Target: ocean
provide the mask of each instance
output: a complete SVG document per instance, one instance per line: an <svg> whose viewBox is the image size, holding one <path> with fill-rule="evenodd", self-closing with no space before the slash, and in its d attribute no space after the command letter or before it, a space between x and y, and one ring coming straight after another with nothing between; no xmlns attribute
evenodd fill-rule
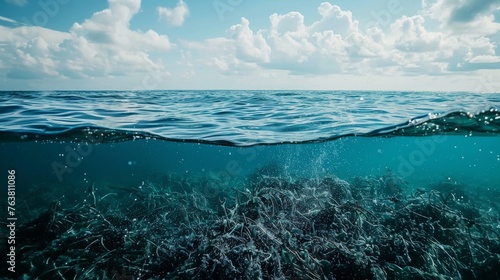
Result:
<svg viewBox="0 0 500 280"><path fill-rule="evenodd" d="M4 188L1 202L3 217L1 250L8 267L15 267L15 274L3 269L0 276L9 279L500 279L500 94L427 92L319 91L214 91L53 91L0 93L0 167Z"/></svg>

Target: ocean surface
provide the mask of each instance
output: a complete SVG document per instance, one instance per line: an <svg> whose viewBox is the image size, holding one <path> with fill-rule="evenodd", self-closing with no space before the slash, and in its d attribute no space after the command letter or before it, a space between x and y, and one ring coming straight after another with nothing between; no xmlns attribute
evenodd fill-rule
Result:
<svg viewBox="0 0 500 280"><path fill-rule="evenodd" d="M2 226L2 253L16 272L2 269L0 276L9 279L500 279L500 94L428 92L296 91L66 91L44 92L0 92L0 174L4 174L5 191L1 202L5 224L15 221L14 239L11 227Z"/></svg>

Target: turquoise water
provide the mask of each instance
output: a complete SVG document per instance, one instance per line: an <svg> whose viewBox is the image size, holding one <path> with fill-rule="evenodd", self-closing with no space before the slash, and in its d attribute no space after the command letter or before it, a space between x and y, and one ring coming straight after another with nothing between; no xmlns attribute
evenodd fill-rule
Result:
<svg viewBox="0 0 500 280"><path fill-rule="evenodd" d="M2 273L3 277L53 279L251 279L498 279L500 260L500 144L500 94L368 92L201 92L5 92L0 95L0 171L16 170L16 274ZM3 252L8 253L7 242L3 242Z"/></svg>
<svg viewBox="0 0 500 280"><path fill-rule="evenodd" d="M500 180L500 148L498 137L468 137L455 135L434 137L369 137L348 137L321 143L275 145L271 146L233 147L204 144L169 142L158 140L140 140L111 143L87 144L77 143L13 142L1 143L4 168L15 168L20 174L19 180L47 181L55 183L73 182L77 184L94 180L103 180L120 184L126 183L137 184L159 173L192 174L199 176L213 176L217 174L234 177L246 177L256 169L272 163L281 167L285 173L294 176L317 177L329 174L344 178L382 174L389 169L399 176L419 186L426 183L429 179L436 180L451 178L464 182L477 183L495 186Z"/></svg>

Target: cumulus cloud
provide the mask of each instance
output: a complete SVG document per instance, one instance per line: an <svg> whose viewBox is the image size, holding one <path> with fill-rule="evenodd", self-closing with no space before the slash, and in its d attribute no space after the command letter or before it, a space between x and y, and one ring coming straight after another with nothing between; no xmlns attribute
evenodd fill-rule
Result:
<svg viewBox="0 0 500 280"><path fill-rule="evenodd" d="M20 7L24 7L27 3L29 1L25 0L5 0L5 2L11 4L16 5Z"/></svg>
<svg viewBox="0 0 500 280"><path fill-rule="evenodd" d="M82 24L76 23L73 25L70 31L77 38L83 38L90 43L96 46L112 46L116 49L127 51L152 50L165 51L169 50L172 46L167 36L160 35L153 30L149 30L144 33L135 31L129 29L129 23L133 16L139 12L141 0L109 0L109 8L105 10L96 13L89 19L85 20Z"/></svg>
<svg viewBox="0 0 500 280"><path fill-rule="evenodd" d="M189 9L186 3L182 0L180 0L177 5L173 8L159 7L157 9L158 14L160 18L166 20L170 25L175 26L182 26L186 18L189 14Z"/></svg>
<svg viewBox="0 0 500 280"><path fill-rule="evenodd" d="M251 30L249 26L249 22L246 18L242 18L240 24L234 25L230 28L228 32L233 41L235 45L238 56L245 58L245 60L252 62L252 61L265 63L269 61L271 49L266 42L261 31L256 34Z"/></svg>
<svg viewBox="0 0 500 280"><path fill-rule="evenodd" d="M212 66L225 74L242 73L242 69L248 71L265 69L270 70L284 70L291 74L310 75L325 75L337 73L350 74L442 75L460 71L473 71L483 69L497 69L499 59L495 52L496 44L480 31L464 34L445 30L429 31L426 26L426 19L425 15L403 16L393 20L385 31L374 25L366 30L360 29L360 22L356 20L351 12L343 10L338 6L326 2L319 5L318 12L320 19L307 25L304 16L298 12L291 12L284 14L272 14L269 18L269 27L258 30L252 30L248 19L242 17L241 22L230 27L226 38L217 38L194 44L184 44L187 49L197 53L199 61L205 59L213 62ZM481 18L491 5L480 5L476 10L478 15L468 23L470 32ZM447 0L439 0L441 8L452 3ZM423 5L436 9L438 3L431 4L424 1ZM455 9L449 9L445 22L452 14Z"/></svg>
<svg viewBox="0 0 500 280"><path fill-rule="evenodd" d="M332 30L344 37L351 33L356 33L360 22L353 20L352 12L348 11L344 11L338 6L325 2L320 4L318 8L318 12L321 16L321 20L313 23L310 28L311 33L317 32L321 32L325 30Z"/></svg>
<svg viewBox="0 0 500 280"><path fill-rule="evenodd" d="M0 27L0 42L5 46L6 52L1 52L0 57L9 64L15 66L5 74L11 78L31 78L54 77L78 78L99 77L105 75L117 76L150 71L166 72L161 61L154 61L150 56L150 52L160 52L169 51L173 46L170 42L168 37L151 30L145 32L135 31L129 28L130 19L139 12L141 0L109 0L109 8L96 13L91 17L81 23L74 23L69 32L61 32L34 26L27 26L12 28Z"/></svg>
<svg viewBox="0 0 500 280"><path fill-rule="evenodd" d="M6 27L0 26L0 40L3 50L0 54L0 59L12 67L5 68L7 77L19 79L27 79L58 75L56 69L55 71L57 58L53 55L61 50L59 46L64 40L71 38L70 34L39 27L29 27L25 26L12 29Z"/></svg>
<svg viewBox="0 0 500 280"><path fill-rule="evenodd" d="M292 74L327 74L353 70L358 71L365 63L364 58L384 55L384 39L379 29L373 28L369 34L364 34L359 31L359 22L354 20L351 13L329 3L322 3L317 10L322 19L309 25L305 24L304 16L298 12L290 12L286 14L272 14L269 18L270 28L254 31L250 27L250 23L246 18L242 18L240 23L232 26L228 32L228 36L225 40L226 51L221 55L215 55L207 50L203 50L213 59L217 59L219 65L224 65L224 72L231 73L231 65L239 67L241 72L242 65L247 70L260 68L269 69L285 70Z"/></svg>
<svg viewBox="0 0 500 280"><path fill-rule="evenodd" d="M418 15L410 17L404 16L393 23L391 27L394 35L397 35L394 45L395 48L402 51L413 52L432 52L440 50L443 35L438 32L428 32L424 26L425 20L422 16Z"/></svg>
<svg viewBox="0 0 500 280"><path fill-rule="evenodd" d="M317 20L311 21L298 11L269 14L267 27L254 28L251 21L244 17L226 28L225 36L198 41L179 41L183 48L179 50L181 56L176 62L186 77L208 69L210 74L249 76L253 75L270 76L277 74L309 77L336 74L346 74L354 76L385 75L445 75L500 68L497 46L500 39L499 25L495 20L497 1L486 0L487 4L471 0L454 1L448 0L422 0L423 14L388 18L384 24L368 24L371 20L359 21L353 13L328 2L321 3L317 9ZM132 30L129 24L140 10L141 0L108 0L109 7L93 14L90 18L74 24L66 33L35 26L19 26L15 28L0 26L0 74L15 79L26 79L52 77L73 78L128 76L152 71L165 75L169 75L160 55L175 48L168 36L159 34L153 30ZM173 25L181 26L189 12L186 4L181 0L175 8L157 8L159 16ZM469 17L459 15L466 10L474 14ZM437 21L439 28L433 26Z"/></svg>

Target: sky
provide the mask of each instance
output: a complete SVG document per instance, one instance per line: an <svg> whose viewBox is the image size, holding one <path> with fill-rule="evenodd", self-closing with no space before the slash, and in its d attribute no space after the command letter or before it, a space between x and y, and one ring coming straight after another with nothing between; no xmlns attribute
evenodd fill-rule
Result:
<svg viewBox="0 0 500 280"><path fill-rule="evenodd" d="M500 92L500 0L376 0L372 1L260 0L107 0L35 0L0 0L0 90L153 90L174 89L368 90Z"/></svg>

